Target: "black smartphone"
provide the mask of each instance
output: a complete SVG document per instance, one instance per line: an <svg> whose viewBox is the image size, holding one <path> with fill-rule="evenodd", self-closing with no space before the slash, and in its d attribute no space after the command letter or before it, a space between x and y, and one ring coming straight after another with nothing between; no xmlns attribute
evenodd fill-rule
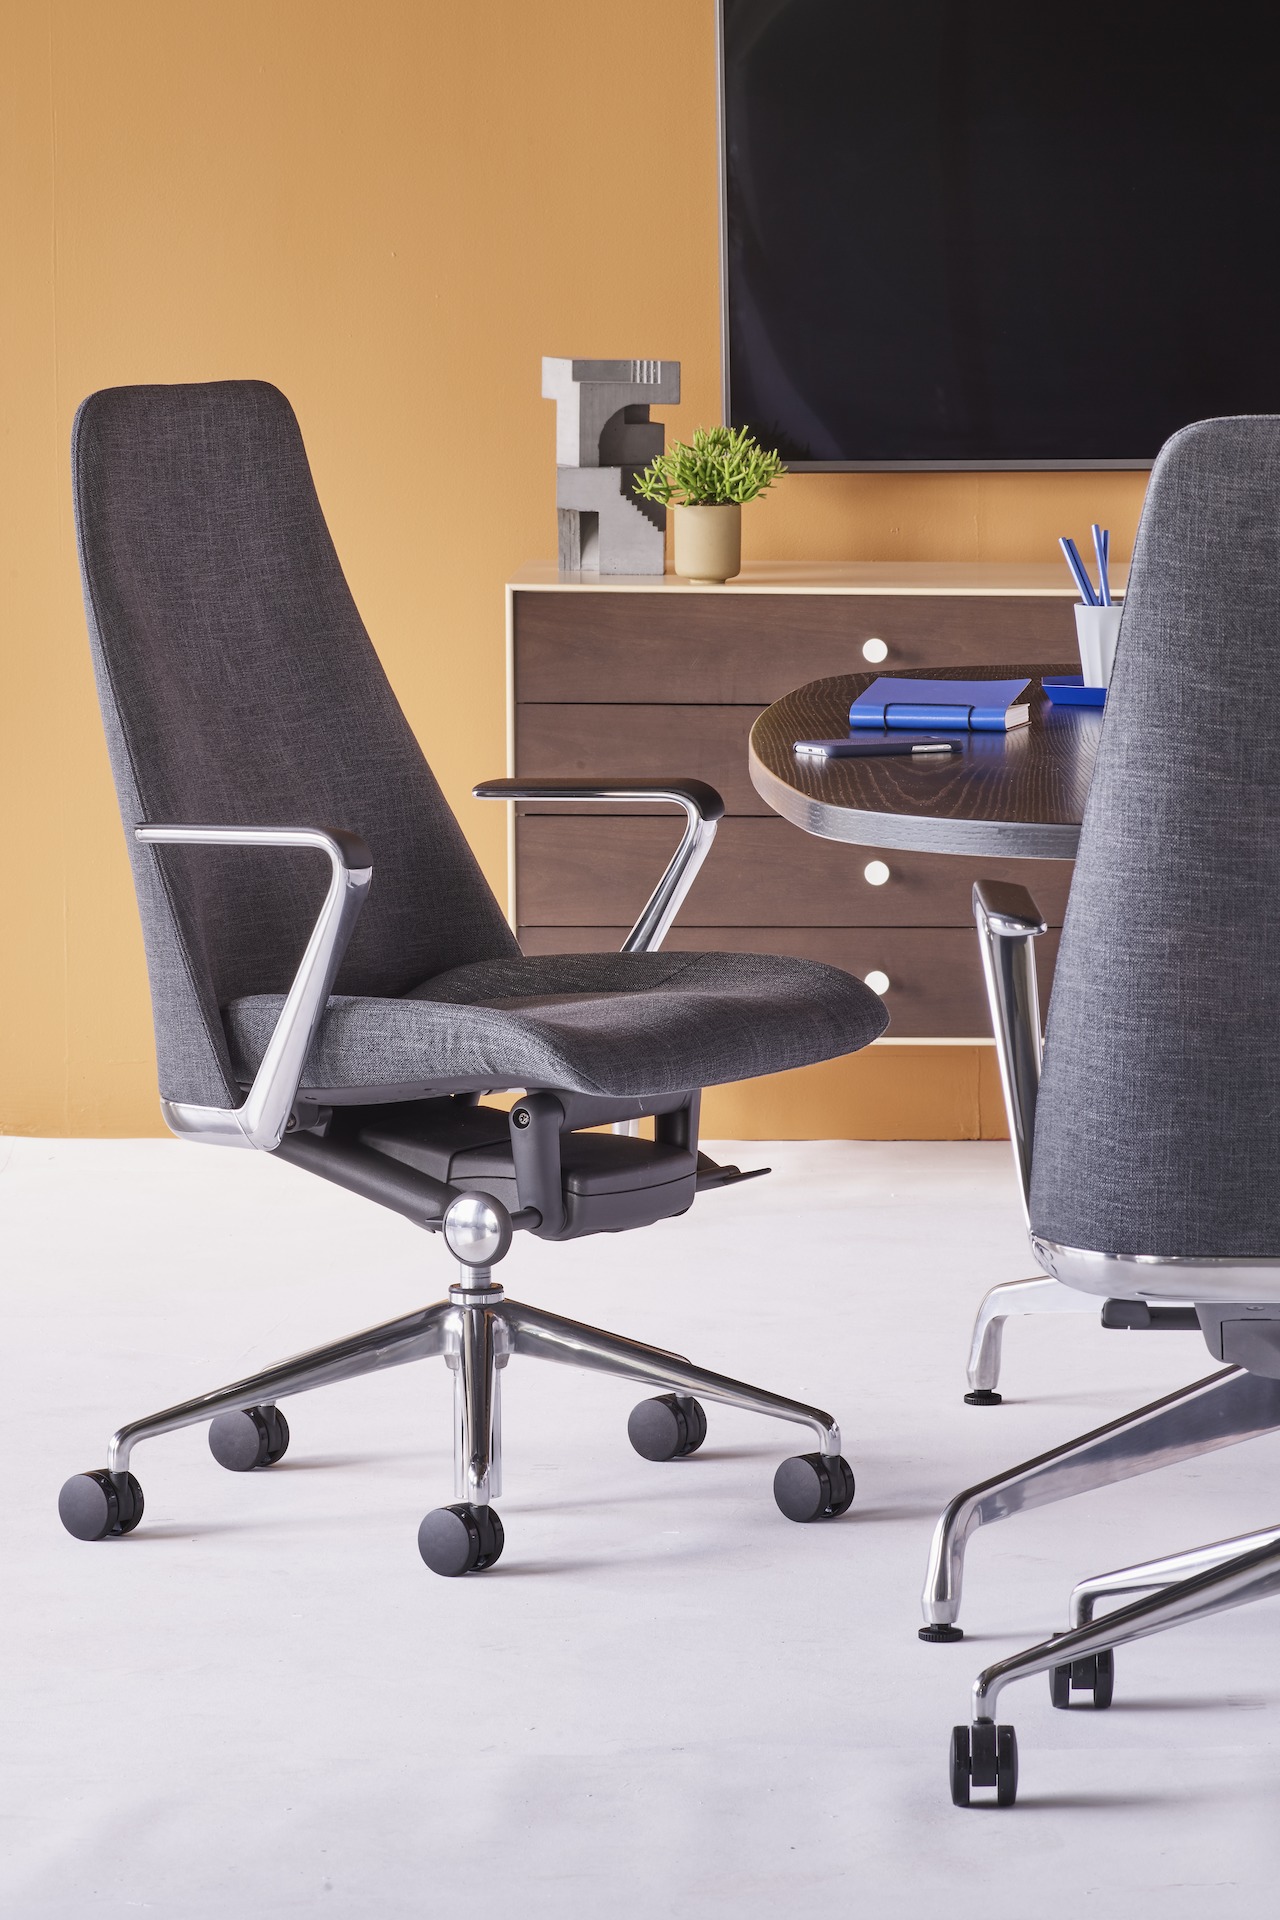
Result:
<svg viewBox="0 0 1280 1920"><path fill-rule="evenodd" d="M851 737L827 740L799 740L794 743L793 750L797 755L819 759L901 756L940 757L959 751L958 741L939 736L904 732L890 735L876 734L866 738Z"/></svg>

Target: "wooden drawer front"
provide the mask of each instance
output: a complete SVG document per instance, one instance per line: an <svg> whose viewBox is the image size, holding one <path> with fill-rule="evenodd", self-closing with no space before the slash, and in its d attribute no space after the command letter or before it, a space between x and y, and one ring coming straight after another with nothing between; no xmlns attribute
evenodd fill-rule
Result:
<svg viewBox="0 0 1280 1920"><path fill-rule="evenodd" d="M652 703L660 691L684 702L765 706L796 686L816 678L868 669L861 647L868 638L879 637L887 644L886 673L905 667L987 665L1013 660L1057 664L1077 655L1071 600L1045 597L736 593L729 587L718 593L567 592L518 590L513 595L516 702Z"/></svg>
<svg viewBox="0 0 1280 1920"><path fill-rule="evenodd" d="M728 813L769 816L770 810L751 784L748 769L748 735L761 707L712 705L546 705L522 705L516 711L515 768L516 775L643 774L694 777L709 781L723 796ZM622 811L616 808L575 809L579 812Z"/></svg>
<svg viewBox="0 0 1280 1920"><path fill-rule="evenodd" d="M676 925L666 943L669 949L777 953L831 963L863 977L874 968L888 975L890 983L883 996L891 1015L888 1038L991 1038L976 932L968 928L894 928L874 929L779 927L725 930L720 928ZM626 925L570 928L520 927L521 945L530 953L615 951L622 943ZM1059 936L1054 930L1036 942L1042 1013L1047 1006Z"/></svg>
<svg viewBox="0 0 1280 1920"><path fill-rule="evenodd" d="M1010 879L1029 887L1050 924L1061 924L1072 868L1070 862L969 859L945 855L887 853L816 839L771 816L725 818L711 853L688 898L682 917L698 927L970 927L972 882L981 877ZM591 817L586 815L526 813L517 820L518 921L527 927L630 926L653 887L678 839L678 816ZM877 860L890 868L887 883L868 884L864 869Z"/></svg>

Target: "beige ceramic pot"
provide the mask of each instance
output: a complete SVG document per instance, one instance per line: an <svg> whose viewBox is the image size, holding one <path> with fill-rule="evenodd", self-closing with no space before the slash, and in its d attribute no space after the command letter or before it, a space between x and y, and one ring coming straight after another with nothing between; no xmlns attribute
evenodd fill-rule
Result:
<svg viewBox="0 0 1280 1920"><path fill-rule="evenodd" d="M676 574L697 583L720 584L737 575L741 566L741 506L735 503L717 505L674 505L674 565Z"/></svg>

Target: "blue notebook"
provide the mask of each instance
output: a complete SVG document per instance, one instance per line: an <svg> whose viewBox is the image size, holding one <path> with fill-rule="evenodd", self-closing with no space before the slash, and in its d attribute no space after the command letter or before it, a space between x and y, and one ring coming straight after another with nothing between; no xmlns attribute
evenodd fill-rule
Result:
<svg viewBox="0 0 1280 1920"><path fill-rule="evenodd" d="M1027 679L966 681L879 677L853 702L848 716L851 728L935 730L1006 731L1029 723L1029 705L1019 699L1030 684Z"/></svg>

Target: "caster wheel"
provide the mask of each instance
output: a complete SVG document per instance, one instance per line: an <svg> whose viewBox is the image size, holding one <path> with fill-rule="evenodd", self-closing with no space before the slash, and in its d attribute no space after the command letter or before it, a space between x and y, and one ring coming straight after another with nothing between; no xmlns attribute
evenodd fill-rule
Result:
<svg viewBox="0 0 1280 1920"><path fill-rule="evenodd" d="M777 1469L773 1485L775 1502L782 1513L795 1522L804 1523L838 1517L848 1510L854 1498L855 1484L852 1469L842 1456L828 1457L815 1453L786 1459Z"/></svg>
<svg viewBox="0 0 1280 1920"><path fill-rule="evenodd" d="M949 1773L952 1802L956 1807L966 1808L970 1806L971 1773L971 1740L969 1725L958 1725L952 1728L949 1762Z"/></svg>
<svg viewBox="0 0 1280 1920"><path fill-rule="evenodd" d="M459 1503L431 1511L424 1518L418 1531L418 1548L424 1563L433 1571L445 1577L455 1577L489 1568L500 1558L504 1544L504 1531L498 1513L491 1507L478 1507L469 1503Z"/></svg>
<svg viewBox="0 0 1280 1920"><path fill-rule="evenodd" d="M959 1807L970 1807L972 1787L995 1787L997 1807L1015 1805L1018 1779L1016 1731L1010 1726L998 1726L990 1721L979 1721L970 1726L955 1726L951 1735L949 1770L952 1802Z"/></svg>
<svg viewBox="0 0 1280 1920"><path fill-rule="evenodd" d="M934 1623L918 1628L918 1638L927 1643L946 1643L962 1641L964 1637L963 1629L955 1625L944 1623Z"/></svg>
<svg viewBox="0 0 1280 1920"><path fill-rule="evenodd" d="M1050 1672L1050 1689L1052 1706L1061 1709L1070 1708L1072 1691L1088 1692L1092 1696L1091 1705L1099 1711L1112 1705L1114 1690L1114 1652L1107 1648L1097 1654L1053 1668Z"/></svg>
<svg viewBox="0 0 1280 1920"><path fill-rule="evenodd" d="M628 1436L635 1451L649 1461L665 1461L689 1456L703 1444L707 1430L706 1415L700 1403L691 1396L671 1393L642 1401L632 1410L628 1422Z"/></svg>
<svg viewBox="0 0 1280 1920"><path fill-rule="evenodd" d="M1002 1404L1002 1396L998 1391L992 1390L977 1389L966 1393L963 1397L964 1404L972 1406L994 1406Z"/></svg>
<svg viewBox="0 0 1280 1920"><path fill-rule="evenodd" d="M247 1472L273 1465L282 1458L289 1444L289 1428L284 1416L274 1404L222 1413L211 1422L208 1431L208 1444L214 1459L228 1471Z"/></svg>
<svg viewBox="0 0 1280 1920"><path fill-rule="evenodd" d="M1011 1807L1016 1801L1018 1778L1018 1763L1016 1733L1012 1726L1005 1725L996 1727L996 1804L1000 1807Z"/></svg>
<svg viewBox="0 0 1280 1920"><path fill-rule="evenodd" d="M113 1475L105 1470L74 1475L61 1488L58 1504L59 1516L66 1530L76 1538L87 1541L125 1535L135 1529L143 1516L144 1498L140 1484L132 1474Z"/></svg>

